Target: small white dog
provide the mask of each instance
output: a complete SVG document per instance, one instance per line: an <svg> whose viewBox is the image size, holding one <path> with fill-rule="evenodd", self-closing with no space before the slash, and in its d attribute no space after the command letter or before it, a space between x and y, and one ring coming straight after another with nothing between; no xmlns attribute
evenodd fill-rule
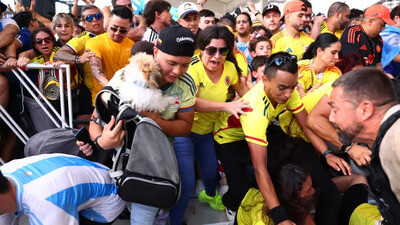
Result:
<svg viewBox="0 0 400 225"><path fill-rule="evenodd" d="M175 97L163 95L162 91L159 89L162 81L162 77L159 67L154 60L153 56L142 53L138 53L130 58L130 63L124 67L122 76L121 77L123 82L119 90L121 101L125 102L129 102L132 108L139 112L141 111L162 112L170 105L175 103L176 99Z"/></svg>

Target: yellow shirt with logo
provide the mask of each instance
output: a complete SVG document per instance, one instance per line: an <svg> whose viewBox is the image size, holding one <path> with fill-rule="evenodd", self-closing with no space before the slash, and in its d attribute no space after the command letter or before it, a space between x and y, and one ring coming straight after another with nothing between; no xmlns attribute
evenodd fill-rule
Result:
<svg viewBox="0 0 400 225"><path fill-rule="evenodd" d="M229 87L236 84L239 78L235 67L233 63L227 60L224 61L222 75L217 83L213 83L208 76L199 55L195 55L197 56L192 57L191 63L187 72L192 78L185 81L189 83L194 83L198 88L198 97L202 99L213 101L224 102L227 100ZM194 122L191 131L197 134L201 134L201 135L213 132L214 124L217 117L217 112L195 112Z"/></svg>
<svg viewBox="0 0 400 225"><path fill-rule="evenodd" d="M310 64L313 61L309 60L302 60L298 62L298 67L299 83L301 83L306 92L311 89L314 85L318 84L322 85L335 80L341 76L342 74L341 70L335 66L328 66L325 70L323 74L315 74L314 70L312 69L311 68Z"/></svg>
<svg viewBox="0 0 400 225"><path fill-rule="evenodd" d="M97 36L96 35L87 31L84 31L78 36L71 39L66 45L69 47L79 56L83 55L85 52L86 41L92 38ZM87 87L92 91L93 89L92 74L89 62L87 62L83 64L84 76L84 82Z"/></svg>
<svg viewBox="0 0 400 225"><path fill-rule="evenodd" d="M326 24L326 19L323 24L321 24L320 28L321 34L324 33L329 33L333 34L333 32L329 31ZM334 35L340 39L343 32L343 30L339 30L335 31Z"/></svg>
<svg viewBox="0 0 400 225"><path fill-rule="evenodd" d="M277 117L280 113L286 109L296 114L303 110L304 107L297 90L294 90L286 104L279 104L275 107L272 105L265 92L263 82L259 82L256 86L249 90L242 98L244 101L248 101L250 105L250 108L244 110L247 115L241 115L239 121L234 115L224 112L220 112L216 121L214 129L214 140L220 144L224 144L243 140L263 146L267 146L266 134L267 128L270 122Z"/></svg>
<svg viewBox="0 0 400 225"><path fill-rule="evenodd" d="M235 50L234 57L235 57L239 67L241 70L241 74L245 77L249 76L248 75L248 69L249 71L248 65L248 61L245 55L241 51L237 50Z"/></svg>
<svg viewBox="0 0 400 225"><path fill-rule="evenodd" d="M273 221L268 215L268 213L265 201L260 191L254 188L250 188L243 199L237 213L237 221L239 225L274 225Z"/></svg>
<svg viewBox="0 0 400 225"><path fill-rule="evenodd" d="M290 135L293 137L300 137L309 142L309 140L308 139L295 118L293 117L293 113L289 111L285 111L285 112L279 115L279 123L282 129L285 133ZM314 90L301 99L308 114L309 113L310 113L316 105L325 94L327 94L329 98L332 88L332 83L335 81L331 81Z"/></svg>
<svg viewBox="0 0 400 225"><path fill-rule="evenodd" d="M164 95L172 96L176 97L176 101L174 104L170 105L160 114L163 119L168 120L174 120L176 117L176 113L181 113L188 112L194 110L194 107L196 99L195 95L197 88L193 82L186 82L192 78L186 73L174 82L168 84L161 89ZM121 77L123 73L123 68L115 73L114 77L109 81L108 86L111 86L114 90L118 90L121 86L124 81L123 81ZM104 101L110 97L102 96Z"/></svg>
<svg viewBox="0 0 400 225"><path fill-rule="evenodd" d="M87 40L85 48L90 50L95 53L96 57L99 57L102 63L102 70L105 74L109 80L114 76L115 72L127 65L129 62L131 51L134 41L128 38L124 38L121 43L115 42L111 40L108 33L104 33L88 40ZM96 79L92 76L93 85L92 96L92 102L94 103L95 98L97 94L103 87L102 85L98 83Z"/></svg>
<svg viewBox="0 0 400 225"><path fill-rule="evenodd" d="M283 30L271 37L272 47L272 54L280 51L287 52L293 55L296 55L298 60L301 60L305 51L306 51L308 47L314 40L308 35L303 32L300 32L300 36L296 39L292 37L288 34L286 29L283 29Z"/></svg>

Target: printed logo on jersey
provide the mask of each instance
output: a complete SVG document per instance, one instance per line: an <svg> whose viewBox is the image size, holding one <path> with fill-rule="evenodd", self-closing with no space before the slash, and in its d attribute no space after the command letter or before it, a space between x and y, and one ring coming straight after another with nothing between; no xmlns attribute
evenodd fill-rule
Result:
<svg viewBox="0 0 400 225"><path fill-rule="evenodd" d="M381 48L378 44L376 47L376 50L378 53L381 52Z"/></svg>
<svg viewBox="0 0 400 225"><path fill-rule="evenodd" d="M175 103L171 105L169 105L169 108L172 109L178 109L180 107L181 103L182 103L181 98L180 96L172 96L176 98Z"/></svg>
<svg viewBox="0 0 400 225"><path fill-rule="evenodd" d="M365 43L364 45L359 48L361 50L367 50Z"/></svg>
<svg viewBox="0 0 400 225"><path fill-rule="evenodd" d="M199 87L203 88L204 86L203 82L200 82Z"/></svg>
<svg viewBox="0 0 400 225"><path fill-rule="evenodd" d="M288 47L287 52L291 53L292 52L293 52L290 47L289 49Z"/></svg>
<svg viewBox="0 0 400 225"><path fill-rule="evenodd" d="M228 76L225 77L225 82L226 86L229 86L230 84L230 77Z"/></svg>

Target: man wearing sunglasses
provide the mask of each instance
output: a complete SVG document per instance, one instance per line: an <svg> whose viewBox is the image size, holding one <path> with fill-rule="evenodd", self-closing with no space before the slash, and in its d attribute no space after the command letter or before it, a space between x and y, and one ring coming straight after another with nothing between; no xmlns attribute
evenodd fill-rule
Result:
<svg viewBox="0 0 400 225"><path fill-rule="evenodd" d="M82 68L77 70L83 69L84 79L84 83L91 91L93 88L92 73L89 62L89 58L93 57L95 53L85 49L86 42L90 39L104 33L103 22L103 16L100 9L96 6L91 4L83 6L81 12L83 25L85 29L80 35L72 39L55 54L54 59L56 59L65 62L76 63L77 66ZM90 114L92 112L92 108L88 113Z"/></svg>
<svg viewBox="0 0 400 225"><path fill-rule="evenodd" d="M132 4L131 0L112 0L112 6L114 7L118 5L121 5L126 7L132 11L133 15L133 20L134 22L131 29L128 32L127 37L133 40L134 41L140 41L144 34L146 30L146 25L145 21L143 17L139 15L134 15L133 5ZM104 27L108 29L110 14L111 14L111 10L109 6L107 6L103 8L104 18Z"/></svg>
<svg viewBox="0 0 400 225"><path fill-rule="evenodd" d="M92 72L93 87L92 94L92 101L94 104L94 100L97 94L103 87L107 85L109 80L113 77L115 73L129 63L130 51L134 43L131 39L127 38L127 34L132 25L132 11L124 6L117 6L112 10L107 33L99 35L91 39L86 42L86 48L95 53L95 56L89 58L89 61Z"/></svg>
<svg viewBox="0 0 400 225"><path fill-rule="evenodd" d="M313 33L311 35L315 40L319 34L325 33L329 33L333 34L339 38L339 40L345 28L346 28L349 21L350 12L350 8L349 7L346 3L342 2L335 2L329 7L327 16L329 17L325 20L323 22L320 26L315 29L313 29Z"/></svg>
<svg viewBox="0 0 400 225"><path fill-rule="evenodd" d="M307 113L296 89L298 74L297 57L285 52L280 52L271 55L267 62L262 80L241 98L245 101L248 101L251 107L245 110L238 120L231 114L222 112L216 122L214 136L216 151L224 169L229 183L229 190L223 197L224 204L229 210L237 211L241 201L249 188L254 184L249 176L247 169L249 156L251 156L252 165L254 169L254 173L257 184L265 200L274 224L294 224L289 218L280 204L271 180L267 163L274 161L269 152L267 157L267 129L275 118L286 109L292 112L298 123L309 139L317 149L324 149L326 146L324 142L310 130L305 125ZM327 174L323 174L323 170L316 157L313 148L308 148L307 151L302 151L302 157L298 157L294 160L304 165L312 172L312 179L321 180L326 175L324 184L329 183L330 191L329 195L336 198L339 193ZM336 208L330 208L331 216L327 214L321 215L317 224L334 224L338 211L338 203ZM329 200L329 205L337 203L328 198L323 200Z"/></svg>
<svg viewBox="0 0 400 225"><path fill-rule="evenodd" d="M287 2L284 8L283 13L281 20L285 20L285 28L281 31L273 36L271 39L273 47L272 53L275 53L281 51L287 52L293 55L296 55L299 60L302 59L303 54L307 49L310 44L314 41L311 37L303 32L307 25L307 13L308 9L306 5L301 1L297 0L292 0L294 1Z"/></svg>

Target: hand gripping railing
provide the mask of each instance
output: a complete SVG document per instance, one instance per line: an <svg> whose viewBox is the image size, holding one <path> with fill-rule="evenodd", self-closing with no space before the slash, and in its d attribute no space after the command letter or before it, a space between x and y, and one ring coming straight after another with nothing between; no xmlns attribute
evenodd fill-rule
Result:
<svg viewBox="0 0 400 225"><path fill-rule="evenodd" d="M30 79L23 70L19 68L11 70L18 79L28 91L30 94L44 111L53 123L58 127L73 127L72 110L71 85L70 70L70 66L66 64L62 64L58 69L59 74L60 92L60 97L61 115L52 105L40 91L36 86ZM24 132L16 123L12 118L0 104L0 117L10 128L25 145L29 138ZM66 123L65 113L64 90L64 82L63 69L65 69L67 89L68 115L68 120L69 124ZM52 65L32 64L27 64L26 69L55 69ZM57 118L61 123L59 123L44 105L43 102L36 96L39 96L49 108L50 110Z"/></svg>

